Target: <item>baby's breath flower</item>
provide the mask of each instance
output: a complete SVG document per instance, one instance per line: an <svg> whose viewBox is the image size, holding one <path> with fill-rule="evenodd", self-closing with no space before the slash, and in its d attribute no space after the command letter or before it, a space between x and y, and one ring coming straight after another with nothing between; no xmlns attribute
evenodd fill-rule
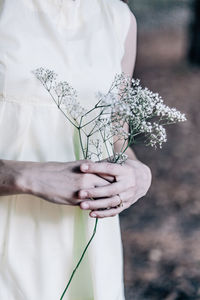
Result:
<svg viewBox="0 0 200 300"><path fill-rule="evenodd" d="M183 114L175 108L170 108L164 104L162 103L157 103L156 107L155 108L155 114L156 116L160 116L161 118L166 120L168 124L169 123L173 123L186 121L186 119L185 114Z"/></svg>
<svg viewBox="0 0 200 300"><path fill-rule="evenodd" d="M87 114L87 118L84 124L89 124L92 129L88 138L89 139L93 133L99 131L104 145L108 142L114 148L113 137L117 140L131 141L135 141L135 137L140 136L144 136L144 143L156 147L162 147L162 144L167 141L164 125L178 122L182 122L186 120L186 116L175 108L171 108L164 104L163 100L158 93L154 93L147 88L143 88L140 84L140 80L131 79L126 73L116 74L108 93L97 92L96 97L98 101L92 110L88 112L79 103L77 93L67 81L56 82L57 74L49 69L39 68L34 71L35 75L50 93L54 100L62 111L67 113L77 126L81 130L81 122ZM88 146L95 148L97 153L101 154L100 143L94 142L94 139L89 142ZM117 155L118 161L120 160L119 156L123 154L126 148L126 143L121 143L125 146ZM129 125L129 133L125 129L125 125ZM92 157L89 149L88 154ZM95 112L96 117L93 116Z"/></svg>
<svg viewBox="0 0 200 300"><path fill-rule="evenodd" d="M34 74L38 80L40 80L43 85L49 90L51 89L53 82L55 82L56 78L57 78L57 74L54 71L40 67L33 71Z"/></svg>
<svg viewBox="0 0 200 300"><path fill-rule="evenodd" d="M117 123L113 123L111 126L110 130L111 136L115 136L120 140L127 140L129 138L130 134L130 133L125 130L121 124L116 122Z"/></svg>
<svg viewBox="0 0 200 300"><path fill-rule="evenodd" d="M99 161L103 159L103 148L102 141L99 139L90 139L88 144L87 159L90 159L94 161L96 160Z"/></svg>
<svg viewBox="0 0 200 300"><path fill-rule="evenodd" d="M142 121L140 125L140 132L143 133L152 133L153 127L151 123L151 122Z"/></svg>
<svg viewBox="0 0 200 300"><path fill-rule="evenodd" d="M118 95L116 93L110 92L106 94L104 94L100 92L99 91L96 95L96 96L99 100L100 101L99 106L105 107L107 106L111 106L115 104L117 101L118 103Z"/></svg>
<svg viewBox="0 0 200 300"><path fill-rule="evenodd" d="M154 93L147 88L142 88L139 80L131 79L127 74L121 73L123 74L116 75L110 92L105 95L101 94L102 103L110 107L111 119L112 120L111 127L112 135L116 135L120 139L126 139L142 134L147 138L148 145L161 147L163 143L167 141L166 136L166 129L162 126L173 123L182 122L186 120L186 116L176 109L175 108L171 108L163 103L163 99L158 93ZM128 135L122 127L125 123L129 124L130 131Z"/></svg>
<svg viewBox="0 0 200 300"><path fill-rule="evenodd" d="M77 93L75 89L70 85L69 84L68 82L64 81L63 82L59 82L54 86L54 90L56 94L59 98L69 97L73 98L77 98Z"/></svg>
<svg viewBox="0 0 200 300"><path fill-rule="evenodd" d="M74 98L67 97L63 99L62 104L63 110L66 110L69 115L75 120L78 121L78 119L85 115L86 111L87 112L85 108L83 108L77 100L78 99Z"/></svg>
<svg viewBox="0 0 200 300"><path fill-rule="evenodd" d="M160 148L162 148L162 144L167 141L166 129L161 125L156 124L158 123L153 123L153 126L152 131L149 136L148 140L148 144L151 146L156 148L157 146L158 144Z"/></svg>

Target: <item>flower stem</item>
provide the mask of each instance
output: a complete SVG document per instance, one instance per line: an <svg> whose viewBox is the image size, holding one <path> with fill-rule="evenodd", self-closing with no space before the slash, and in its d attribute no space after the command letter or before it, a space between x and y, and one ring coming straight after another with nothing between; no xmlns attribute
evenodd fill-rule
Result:
<svg viewBox="0 0 200 300"><path fill-rule="evenodd" d="M98 221L98 218L96 218L95 224L92 236L91 237L82 254L81 257L72 273L70 278L65 289L64 290L60 299L61 300L62 300L69 286L74 275L82 260L84 256L86 251L95 235Z"/></svg>

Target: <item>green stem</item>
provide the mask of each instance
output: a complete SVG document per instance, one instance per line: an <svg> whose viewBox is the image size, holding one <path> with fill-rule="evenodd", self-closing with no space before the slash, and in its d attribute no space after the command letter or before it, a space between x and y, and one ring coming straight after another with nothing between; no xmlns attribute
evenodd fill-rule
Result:
<svg viewBox="0 0 200 300"><path fill-rule="evenodd" d="M85 151L84 150L82 138L80 129L78 129L79 138L81 149L85 160L87 156L85 155Z"/></svg>
<svg viewBox="0 0 200 300"><path fill-rule="evenodd" d="M62 300L69 286L74 275L82 260L84 256L86 251L95 235L98 221L98 218L96 218L95 224L92 236L91 237L82 254L81 257L72 273L70 278L65 289L64 290L60 299L61 300Z"/></svg>

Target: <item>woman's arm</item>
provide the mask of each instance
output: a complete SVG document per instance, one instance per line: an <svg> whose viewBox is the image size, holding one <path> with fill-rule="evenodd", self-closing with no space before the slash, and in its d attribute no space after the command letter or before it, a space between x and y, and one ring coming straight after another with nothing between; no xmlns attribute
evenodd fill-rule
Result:
<svg viewBox="0 0 200 300"><path fill-rule="evenodd" d="M122 70L124 73L128 75L132 78L135 65L136 56L137 40L137 25L135 17L131 11L130 13L130 24L128 33L126 38L124 55L122 59ZM135 154L131 148L129 147L126 152L126 153L130 159L137 159ZM115 144L115 150L116 152L120 152L123 142L124 141L117 141ZM124 129L128 132L128 125L126 124Z"/></svg>
<svg viewBox="0 0 200 300"><path fill-rule="evenodd" d="M23 193L23 189L17 184L17 179L21 176L22 168L23 168L22 163L21 163L14 161L4 160L0 160L0 196L11 195L13 195Z"/></svg>
<svg viewBox="0 0 200 300"><path fill-rule="evenodd" d="M80 191L80 196L83 200L86 197L92 197L96 201L86 201L81 203L80 206L83 209L91 209L90 216L102 218L107 217L115 216L132 205L135 202L146 194L151 184L151 173L150 168L138 160L133 150L130 147L125 151L129 158L124 165L113 164L104 162L96 164L83 164L81 167L82 172L95 173L103 176L108 175L113 176L114 182L106 187ZM125 44L125 52L122 61L122 71L132 77L135 63L136 51L136 45L137 27L134 15L131 13L130 25ZM120 141L115 143L115 151L120 152L122 144ZM117 207L120 203L121 199L123 202L123 207ZM128 131L128 126L126 126L126 130ZM98 210L103 208L105 210ZM102 198L99 201L98 198Z"/></svg>
<svg viewBox="0 0 200 300"><path fill-rule="evenodd" d="M37 196L52 203L68 205L79 205L82 200L78 196L79 189L92 188L96 186L104 186L110 183L109 182L94 174L85 174L80 171L80 166L82 163L88 161L60 162L36 162L24 161L4 160L0 160L0 196L14 195L19 194L28 194Z"/></svg>

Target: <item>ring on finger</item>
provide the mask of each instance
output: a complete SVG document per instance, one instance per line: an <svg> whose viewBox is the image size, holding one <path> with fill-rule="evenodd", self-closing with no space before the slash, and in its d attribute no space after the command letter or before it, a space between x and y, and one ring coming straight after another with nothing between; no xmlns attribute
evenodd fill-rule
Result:
<svg viewBox="0 0 200 300"><path fill-rule="evenodd" d="M123 202L120 196L120 194L117 194L120 200L119 206L118 204L116 207L116 208L121 207L123 207Z"/></svg>

